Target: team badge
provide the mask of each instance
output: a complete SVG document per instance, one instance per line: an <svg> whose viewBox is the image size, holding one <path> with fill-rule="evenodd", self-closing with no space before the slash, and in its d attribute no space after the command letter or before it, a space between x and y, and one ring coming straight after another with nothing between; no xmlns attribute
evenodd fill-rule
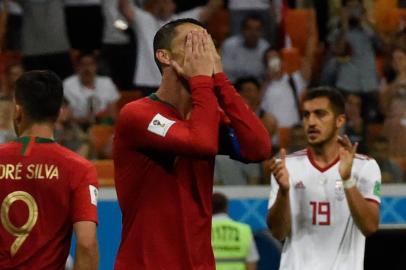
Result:
<svg viewBox="0 0 406 270"><path fill-rule="evenodd" d="M339 180L336 180L335 185L335 196L338 201L342 201L345 197L345 193L342 180L341 179L337 179Z"/></svg>

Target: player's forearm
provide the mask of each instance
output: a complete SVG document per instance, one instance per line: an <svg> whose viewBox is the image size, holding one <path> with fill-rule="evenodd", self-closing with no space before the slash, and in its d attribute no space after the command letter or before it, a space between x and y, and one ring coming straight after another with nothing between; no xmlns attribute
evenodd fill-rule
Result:
<svg viewBox="0 0 406 270"><path fill-rule="evenodd" d="M224 73L217 73L214 77L217 97L220 105L231 122L231 125L235 132L240 148L240 155L243 160L252 162L265 160L271 156L271 146L270 137L266 129L259 118L255 114L245 103L235 90L234 88L227 78Z"/></svg>
<svg viewBox="0 0 406 270"><path fill-rule="evenodd" d="M74 270L96 270L98 269L98 265L99 257L97 244L96 239L95 241L88 245L79 245L79 243L76 247L76 254L75 259Z"/></svg>
<svg viewBox="0 0 406 270"><path fill-rule="evenodd" d="M280 191L279 189L276 200L274 204L270 209L268 213L267 220L267 224L273 235L276 239L281 240L285 239L290 232L291 228L291 218L289 196L289 191L285 192Z"/></svg>
<svg viewBox="0 0 406 270"><path fill-rule="evenodd" d="M345 192L350 211L355 223L364 235L367 236L377 231L379 224L379 206L372 202L367 201L360 193L357 187L353 187L345 190Z"/></svg>

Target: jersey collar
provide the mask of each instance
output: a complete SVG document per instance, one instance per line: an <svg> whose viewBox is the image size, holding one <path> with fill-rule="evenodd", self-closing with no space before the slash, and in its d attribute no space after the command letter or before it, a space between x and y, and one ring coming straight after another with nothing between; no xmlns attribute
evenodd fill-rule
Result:
<svg viewBox="0 0 406 270"><path fill-rule="evenodd" d="M339 156L337 156L335 160L326 166L324 167L320 167L316 162L314 159L313 155L309 148L307 150L307 155L310 162L313 166L314 167L321 172L325 172L326 171L332 167L340 161Z"/></svg>
<svg viewBox="0 0 406 270"><path fill-rule="evenodd" d="M29 136L22 136L24 137L19 137L14 141L22 143L21 154L21 155L26 156L30 155L32 148L33 144L36 143L41 143L39 144L46 143L52 143L56 142L52 139L48 138L37 137Z"/></svg>

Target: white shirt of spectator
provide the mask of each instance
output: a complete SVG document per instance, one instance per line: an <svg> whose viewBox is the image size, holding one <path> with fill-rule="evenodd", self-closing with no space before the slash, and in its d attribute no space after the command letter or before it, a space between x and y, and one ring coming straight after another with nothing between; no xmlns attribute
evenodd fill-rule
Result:
<svg viewBox="0 0 406 270"><path fill-rule="evenodd" d="M257 247L253 237L251 239L250 252L248 256L246 257L245 261L249 263L254 263L259 261L259 255ZM230 218L227 214L223 213L219 213L214 215L213 216L213 220L229 220Z"/></svg>
<svg viewBox="0 0 406 270"><path fill-rule="evenodd" d="M161 74L154 60L153 41L155 34L159 29L162 26L166 23L173 20L183 18L189 18L198 19L203 8L198 7L191 10L174 15L166 21L159 20L150 13L146 11L134 6L135 12L135 18L134 27L137 37L137 61L134 79L134 83L136 86L149 87L158 87L161 80Z"/></svg>
<svg viewBox="0 0 406 270"><path fill-rule="evenodd" d="M270 1L268 0L229 0L228 5L229 9L236 10L247 10L260 9L269 9L270 5Z"/></svg>
<svg viewBox="0 0 406 270"><path fill-rule="evenodd" d="M297 269L308 270L363 270L365 238L354 222L350 212L339 172L339 161L325 169L318 168L308 154L307 150L302 150L287 157L286 164L290 177L290 184L291 228L291 234L287 237L283 247L280 269L289 270ZM380 203L379 191L381 180L381 173L376 161L365 156L355 155L351 176L357 181L357 187L364 198ZM272 175L270 196L268 208L272 206L276 199L279 187L274 177Z"/></svg>
<svg viewBox="0 0 406 270"><path fill-rule="evenodd" d="M225 72L231 81L235 82L239 78L245 76L253 76L260 79L263 74L264 69L262 60L264 53L270 45L265 39L261 38L258 43L256 48L248 48L244 46L244 41L242 36L238 35L229 38L225 40L221 50L222 59Z"/></svg>
<svg viewBox="0 0 406 270"><path fill-rule="evenodd" d="M270 83L267 87L265 91L261 106L264 110L274 116L277 120L279 127L291 127L300 122L300 120L296 107L295 98L292 91L291 87L289 83L289 77L286 73L280 80L275 80ZM307 84L299 72L296 72L291 75L295 84L298 96L299 98L307 86Z"/></svg>
<svg viewBox="0 0 406 270"><path fill-rule="evenodd" d="M92 111L95 116L98 113L102 112L106 109L108 105L118 100L120 96L114 84L110 78L102 76L97 76L95 83L95 89L91 89L87 88L81 84L77 75L74 75L64 80L63 85L65 98L69 101L73 116L77 118L87 117L89 113L89 107L92 106Z"/></svg>

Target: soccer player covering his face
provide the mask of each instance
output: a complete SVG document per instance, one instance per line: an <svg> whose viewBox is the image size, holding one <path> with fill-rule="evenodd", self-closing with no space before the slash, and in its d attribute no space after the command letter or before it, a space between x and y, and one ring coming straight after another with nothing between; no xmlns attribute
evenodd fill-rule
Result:
<svg viewBox="0 0 406 270"><path fill-rule="evenodd" d="M365 237L375 232L378 228L381 178L380 170L375 160L363 155L356 154L357 144L353 145L347 137L339 135L339 129L345 124L344 105L344 100L341 94L336 90L328 88L316 88L306 94L303 105L303 123L309 147L305 150L286 156L285 150L281 150L280 160L272 159L271 164L272 177L267 223L274 236L281 240L285 239L281 260L280 269L294 270L359 270L363 269Z"/></svg>
<svg viewBox="0 0 406 270"><path fill-rule="evenodd" d="M162 27L156 34L154 40L155 59L162 72L162 81L159 90L150 96L128 104L120 111L114 143L115 177L116 190L123 217L123 225L121 242L115 264L115 269L160 270L211 270L216 268L211 246L211 207L214 158L216 154L223 153L244 161L259 161L267 158L270 154L270 145L269 136L260 121L239 96L222 71L221 60L210 37L197 20L183 19L170 22Z"/></svg>
<svg viewBox="0 0 406 270"><path fill-rule="evenodd" d="M15 90L15 108L14 117L15 129L18 136L18 140L0 146L0 214L1 218L0 231L0 269L30 269L43 270L64 269L66 260L69 254L72 229L76 237L75 269L96 270L98 263L98 255L96 235L97 211L96 207L98 186L96 170L92 164L78 155L54 142L53 137L54 126L62 104L63 96L62 82L54 73L47 71L31 71L24 74L17 80Z"/></svg>

